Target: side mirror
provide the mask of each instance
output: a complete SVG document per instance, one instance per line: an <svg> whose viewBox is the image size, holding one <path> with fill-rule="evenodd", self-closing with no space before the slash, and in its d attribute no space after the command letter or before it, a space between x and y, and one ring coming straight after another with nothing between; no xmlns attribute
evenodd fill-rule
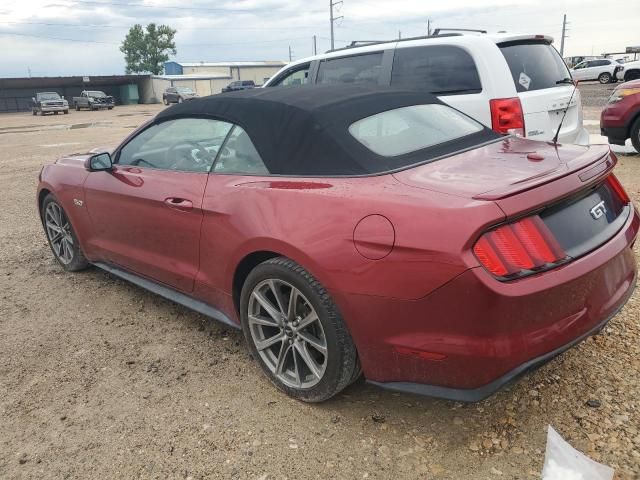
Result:
<svg viewBox="0 0 640 480"><path fill-rule="evenodd" d="M89 171L93 172L100 171L111 171L113 168L113 163L110 154L106 152L91 156L87 159L85 163L85 168Z"/></svg>

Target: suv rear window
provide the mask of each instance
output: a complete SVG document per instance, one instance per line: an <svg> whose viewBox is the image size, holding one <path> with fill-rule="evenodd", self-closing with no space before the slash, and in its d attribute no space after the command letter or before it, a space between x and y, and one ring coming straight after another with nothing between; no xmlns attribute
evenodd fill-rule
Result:
<svg viewBox="0 0 640 480"><path fill-rule="evenodd" d="M382 64L383 52L376 52L378 53L367 54L323 60L320 64L316 83L321 84L360 83L378 84L382 69Z"/></svg>
<svg viewBox="0 0 640 480"><path fill-rule="evenodd" d="M391 82L392 86L424 90L437 95L445 95L478 93L482 91L482 86L475 63L471 55L461 48L452 46L422 46L420 47L398 48L395 52Z"/></svg>
<svg viewBox="0 0 640 480"><path fill-rule="evenodd" d="M524 42L511 42L498 45L506 60L512 75L517 92L523 92L557 87L564 80L571 78L566 65L555 48L545 41L528 41Z"/></svg>

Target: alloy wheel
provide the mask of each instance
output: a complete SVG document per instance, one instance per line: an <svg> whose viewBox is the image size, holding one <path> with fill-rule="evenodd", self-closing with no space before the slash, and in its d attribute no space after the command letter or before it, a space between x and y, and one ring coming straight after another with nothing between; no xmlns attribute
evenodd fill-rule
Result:
<svg viewBox="0 0 640 480"><path fill-rule="evenodd" d="M50 202L46 207L44 216L46 232L54 252L57 257L64 265L68 265L73 261L74 255L74 241L71 232L71 226L62 209L56 202Z"/></svg>
<svg viewBox="0 0 640 480"><path fill-rule="evenodd" d="M300 290L285 281L277 279L267 279L257 284L252 291L248 303L248 325L252 340L260 357L272 373L287 386L295 388L310 388L316 385L322 380L327 366L328 352L326 336L321 322L314 308Z"/></svg>

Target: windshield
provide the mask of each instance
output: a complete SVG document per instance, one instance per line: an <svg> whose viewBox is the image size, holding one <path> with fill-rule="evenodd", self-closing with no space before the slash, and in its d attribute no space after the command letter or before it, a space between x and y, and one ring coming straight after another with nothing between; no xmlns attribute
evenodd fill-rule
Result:
<svg viewBox="0 0 640 480"><path fill-rule="evenodd" d="M555 48L545 41L527 41L523 42L512 42L501 44L499 46L506 60L511 72L517 92L522 92L552 88L567 82L571 77L566 65Z"/></svg>
<svg viewBox="0 0 640 480"><path fill-rule="evenodd" d="M483 130L483 126L469 117L445 105L435 104L426 104L400 108L384 112L365 118L354 123L349 128L349 132L361 143L376 154L387 157L393 157L413 152L438 145L453 140L458 139Z"/></svg>
<svg viewBox="0 0 640 480"><path fill-rule="evenodd" d="M89 91L88 90L87 95L91 97L98 98L106 97L105 93L100 91Z"/></svg>
<svg viewBox="0 0 640 480"><path fill-rule="evenodd" d="M177 87L176 89L178 93L189 94L193 94L193 90L187 87Z"/></svg>
<svg viewBox="0 0 640 480"><path fill-rule="evenodd" d="M58 93L52 92L48 92L44 93L38 93L37 96L38 100L60 100L61 98Z"/></svg>

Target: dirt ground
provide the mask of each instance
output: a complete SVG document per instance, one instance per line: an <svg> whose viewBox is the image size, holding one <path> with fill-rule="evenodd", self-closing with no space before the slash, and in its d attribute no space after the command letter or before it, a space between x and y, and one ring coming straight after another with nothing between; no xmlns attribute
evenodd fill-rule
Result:
<svg viewBox="0 0 640 480"><path fill-rule="evenodd" d="M329 402L308 406L288 398L272 387L247 353L242 334L95 269L75 274L65 273L53 260L36 213L35 192L39 168L63 154L116 143L162 106L129 106L101 112L72 112L68 115L36 117L24 113L0 115L0 182L2 197L0 213L0 478L176 478L301 479L306 478L539 479L544 457L547 424L551 425L575 447L616 469L618 479L640 478L640 289L603 332L481 403L465 404L389 392L361 383L354 385ZM636 203L640 202L640 156L621 156L617 173ZM587 114L597 119L597 111Z"/></svg>

